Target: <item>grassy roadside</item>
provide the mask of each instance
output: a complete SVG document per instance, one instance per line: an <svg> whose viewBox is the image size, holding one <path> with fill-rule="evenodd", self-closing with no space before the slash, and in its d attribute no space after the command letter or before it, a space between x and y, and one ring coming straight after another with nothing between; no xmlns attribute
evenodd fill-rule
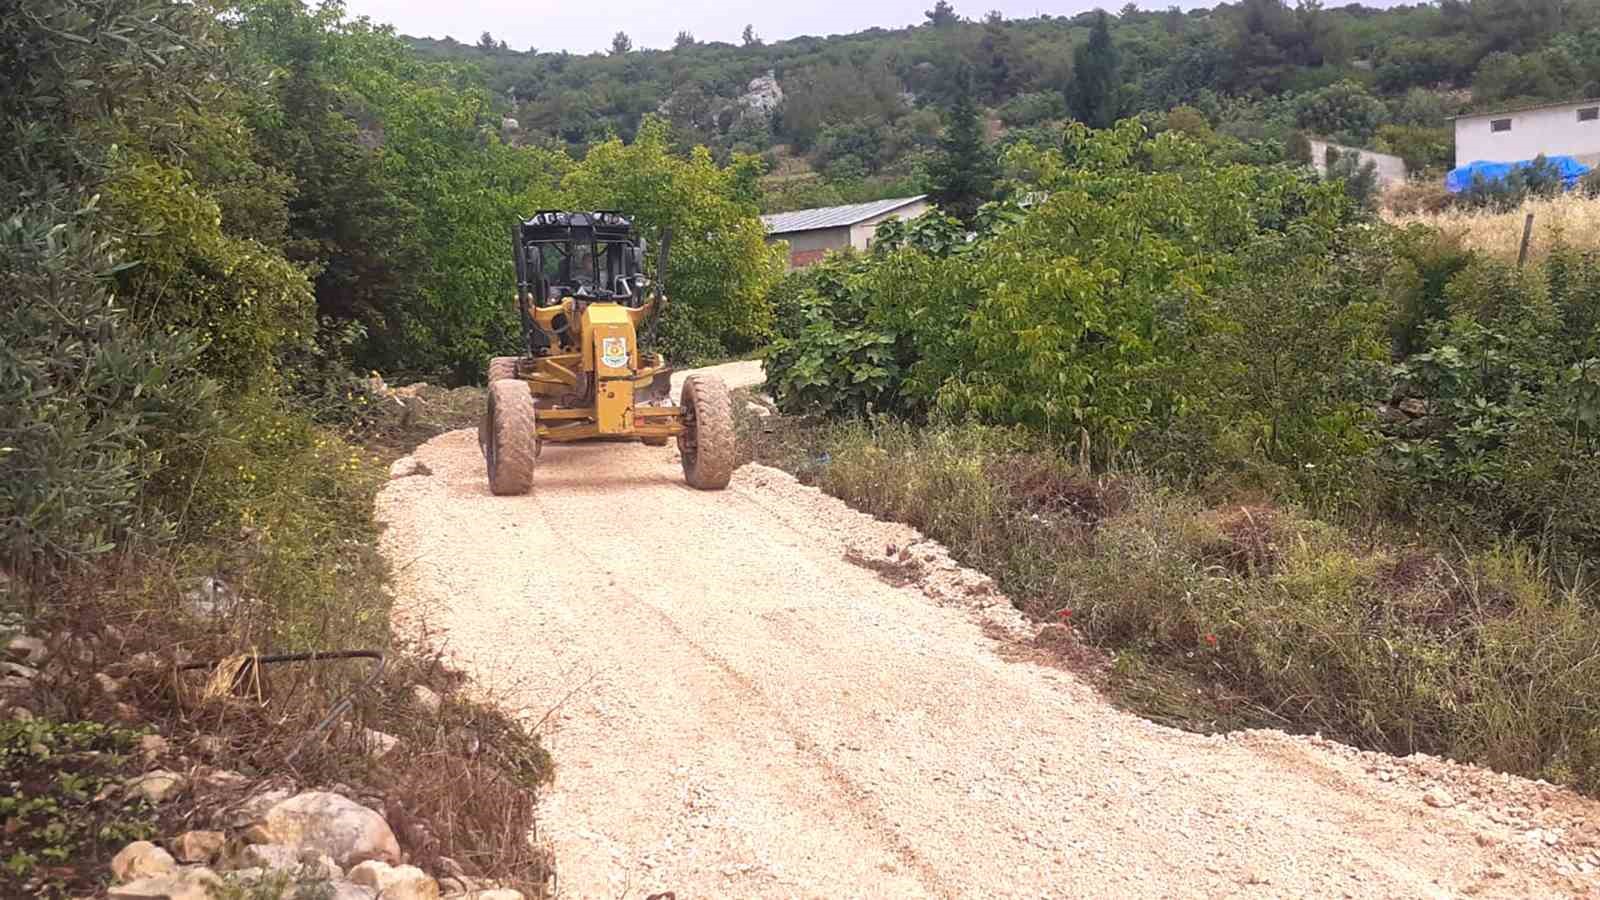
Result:
<svg viewBox="0 0 1600 900"><path fill-rule="evenodd" d="M991 575L1022 610L1111 655L1102 686L1121 705L1160 722L1201 731L1267 726L1326 734L1354 744L1400 754L1423 751L1593 791L1600 787L1600 617L1591 599L1555 582L1537 556L1515 544L1469 553L1352 531L1281 506L1213 502L1160 486L1136 473L1086 475L1049 447L1015 432L969 426L916 428L896 423L827 425L753 414L739 403L745 457L781 468L868 513L913 525L944 544L965 564Z"/></svg>
<svg viewBox="0 0 1600 900"><path fill-rule="evenodd" d="M215 436L198 453L181 535L169 544L134 543L56 578L5 578L0 606L0 648L18 634L36 635L44 645L26 657L10 652L27 673L0 693L0 756L14 795L0 801L7 850L0 857L0 896L77 896L100 891L108 881L110 856L131 840L167 838L207 821L244 796L272 788L337 790L371 805L387 817L409 862L437 876L460 871L542 897L549 891L551 859L533 838L538 789L553 776L553 764L534 733L473 691L432 653L390 634L388 570L378 550L372 498L387 479L387 463L430 436L474 421L479 392L425 388L404 408L390 397L357 437L311 425L303 415L270 403L236 407L240 431ZM254 654L357 649L384 652L384 675L368 685L373 662L365 658L240 668ZM157 768L181 774L184 785L171 800L151 805L116 789L126 779ZM354 705L323 732L316 727L347 696ZM375 753L375 732L396 739L390 750ZM207 777L216 769L244 776L242 782Z"/></svg>

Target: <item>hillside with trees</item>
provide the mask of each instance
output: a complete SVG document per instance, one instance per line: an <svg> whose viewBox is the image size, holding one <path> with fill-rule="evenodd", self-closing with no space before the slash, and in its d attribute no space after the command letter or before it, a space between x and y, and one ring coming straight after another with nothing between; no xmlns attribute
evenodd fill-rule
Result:
<svg viewBox="0 0 1600 900"><path fill-rule="evenodd" d="M1401 155L1415 169L1449 167L1453 147L1446 117L1465 110L1600 94L1600 6L1556 0L1459 0L1386 8L1249 0L1208 9L1145 11L1130 3L1119 11L1007 20L994 13L971 19L941 0L917 27L764 42L748 27L741 45L700 41L683 32L670 49L637 48L620 32L608 51L583 54L507 48L487 32L475 46L447 40L409 39L424 57L474 63L483 71L493 106L518 123L518 141L576 152L613 134L628 139L647 115L665 115L681 143L762 156L768 168L764 206L775 209L870 199L928 188L947 111L966 95L982 108L991 134L1001 142L1053 142L1068 117L1102 128L1125 116L1139 116L1152 130L1181 129L1237 145L1236 156L1271 162L1295 153L1290 138L1299 131Z"/></svg>

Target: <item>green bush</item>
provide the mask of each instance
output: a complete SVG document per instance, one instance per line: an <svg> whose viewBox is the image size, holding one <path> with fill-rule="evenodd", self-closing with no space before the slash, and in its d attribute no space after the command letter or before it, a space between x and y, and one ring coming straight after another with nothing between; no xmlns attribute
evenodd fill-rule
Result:
<svg viewBox="0 0 1600 900"><path fill-rule="evenodd" d="M1296 124L1310 133L1349 145L1364 146L1372 139L1379 126L1389 115L1383 103L1368 93L1364 87L1347 79L1313 92L1301 95L1296 102Z"/></svg>
<svg viewBox="0 0 1600 900"><path fill-rule="evenodd" d="M107 289L120 261L100 225L103 215L91 207L73 210L70 196L56 195L54 204L23 208L0 222L0 291L7 299L0 310L0 565L12 572L27 572L61 562L82 562L134 537L162 537L172 523L170 513L148 503L146 481L162 476L172 465L172 454L194 435L215 426L209 399L213 386L194 372L204 345L189 333L143 328Z"/></svg>
<svg viewBox="0 0 1600 900"><path fill-rule="evenodd" d="M123 235L118 247L129 264L118 274L122 290L137 318L166 330L194 334L206 347L199 361L204 371L235 387L250 384L274 372L282 352L310 340L313 330L314 299L306 272L257 242L235 238L223 232L221 208L185 170L149 160L118 167L105 189L107 215Z"/></svg>
<svg viewBox="0 0 1600 900"><path fill-rule="evenodd" d="M1449 315L1426 328L1420 349L1396 368L1396 377L1410 392L1427 400L1427 417L1393 429L1385 448L1401 497L1469 533L1502 530L1544 540L1556 555L1571 560L1600 550L1600 521L1592 512L1600 503L1593 471L1600 454L1600 335L1596 327L1595 299L1600 291L1591 256L1557 247L1543 267L1526 270L1488 259L1477 260L1452 277L1445 290Z"/></svg>
<svg viewBox="0 0 1600 900"><path fill-rule="evenodd" d="M840 260L819 277L806 333L774 342L767 366L775 396L786 409L810 406L845 413L866 408L923 416L934 408L995 423L1023 424L1075 441L1082 431L1101 461L1118 452L1136 432L1161 430L1185 412L1220 399L1210 373L1194 363L1204 342L1231 314L1219 294L1243 275L1242 254L1259 238L1297 228L1309 233L1303 253L1327 255L1348 207L1334 191L1288 170L1215 163L1207 148L1176 132L1147 139L1138 123L1124 122L1112 131L1068 128L1066 150L1019 145L1008 154L1007 167L1048 200L1027 212L991 206L977 216L974 241L936 216L881 231L872 256Z"/></svg>
<svg viewBox="0 0 1600 900"><path fill-rule="evenodd" d="M1060 91L1047 91L1017 94L997 109L998 117L1009 127L1025 127L1039 124L1046 121L1065 117L1066 111L1064 96Z"/></svg>
<svg viewBox="0 0 1600 900"><path fill-rule="evenodd" d="M1385 124L1378 129L1375 150L1400 156L1407 169L1413 176L1450 168L1454 161L1454 143L1452 131L1446 127L1425 127L1417 125L1403 125Z"/></svg>
<svg viewBox="0 0 1600 900"><path fill-rule="evenodd" d="M764 340L771 328L771 310L766 301L768 291L783 274L780 250L767 244L753 198L742 196L740 184L757 173L758 160L744 159L719 167L703 147L684 158L673 154L666 123L649 118L631 145L615 139L596 146L562 179L561 190L566 202L579 208L618 208L631 212L653 246L669 229L673 236L666 287L673 305L686 315L672 327L684 352L715 356L746 348ZM705 337L692 337L684 327L692 323ZM723 349L721 354L705 352L713 344Z"/></svg>

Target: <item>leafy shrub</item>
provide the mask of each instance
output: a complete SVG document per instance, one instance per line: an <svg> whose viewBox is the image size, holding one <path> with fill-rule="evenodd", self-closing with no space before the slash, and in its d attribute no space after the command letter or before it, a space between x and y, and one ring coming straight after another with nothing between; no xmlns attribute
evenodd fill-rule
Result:
<svg viewBox="0 0 1600 900"><path fill-rule="evenodd" d="M929 365L958 345L950 338L966 306L958 280L964 271L957 257L969 251L966 229L954 218L933 210L909 222L893 218L879 225L871 255L839 254L793 278L793 292L785 299L784 326L766 351L767 384L780 408L792 412L822 412L838 415L861 414L869 410L922 416L931 405L937 386ZM992 205L985 205L978 217L989 234L1009 220ZM925 293L932 285L940 294L936 300Z"/></svg>
<svg viewBox="0 0 1600 900"><path fill-rule="evenodd" d="M934 408L998 423L1025 424L1060 436L1087 433L1100 460L1108 457L1138 430L1159 430L1183 410L1216 398L1205 371L1181 369L1225 310L1212 295L1238 278L1238 255L1261 233L1298 226L1321 236L1320 254L1346 208L1333 192L1286 171L1210 165L1206 149L1176 132L1148 140L1136 123L1126 122L1109 132L1069 127L1066 151L1019 146L1008 155L1007 165L1050 199L1028 212L991 206L974 218L979 230L970 243L959 227L937 216L881 228L872 256L842 260L818 281L806 332L774 343L767 365L774 395L787 410L807 405L842 413L872 408L923 417Z"/></svg>
<svg viewBox="0 0 1600 900"><path fill-rule="evenodd" d="M1066 114L1064 96L1058 91L1048 91L1017 94L1000 106L997 112L1000 119L1009 127L1023 127L1035 125L1049 120L1063 118Z"/></svg>
<svg viewBox="0 0 1600 900"><path fill-rule="evenodd" d="M820 411L837 415L862 414L870 408L892 409L902 376L894 356L895 335L870 323L871 306L870 287L864 282L874 265L858 255L846 254L832 257L804 273L789 276L780 318L783 327L764 353L767 386L779 408L792 412Z"/></svg>
<svg viewBox="0 0 1600 900"><path fill-rule="evenodd" d="M1359 153L1341 152L1329 145L1325 154L1325 180L1340 185L1349 199L1358 207L1368 209L1375 208L1378 198L1378 184L1375 161L1364 161Z"/></svg>
<svg viewBox="0 0 1600 900"><path fill-rule="evenodd" d="M620 208L631 212L653 245L667 229L673 236L666 288L679 313L691 313L670 328L683 352L700 353L708 344L693 347L686 326L691 323L723 352L751 346L765 338L771 326L771 310L766 303L768 290L782 275L781 250L768 244L752 198L741 197L739 182L753 161L737 161L719 167L705 148L698 148L686 159L673 154L666 123L648 118L631 145L616 139L593 147L585 159L563 178L560 192L577 208Z"/></svg>
<svg viewBox="0 0 1600 900"><path fill-rule="evenodd" d="M1399 429L1388 444L1387 453L1411 501L1469 532L1502 529L1544 540L1552 551L1566 557L1600 550L1600 523L1591 512L1600 501L1592 474L1600 445L1600 342L1593 305L1600 290L1589 255L1559 248L1542 269L1522 270L1493 260L1477 260L1451 278L1446 289L1449 316L1425 328L1421 350L1396 367L1396 378L1414 394L1427 398L1427 417Z"/></svg>
<svg viewBox="0 0 1600 900"><path fill-rule="evenodd" d="M1386 124L1378 129L1375 150L1399 156L1405 164L1407 171L1413 175L1450 168L1454 160L1454 141L1452 131L1446 127L1429 127Z"/></svg>
<svg viewBox="0 0 1600 900"><path fill-rule="evenodd" d="M700 365L723 360L729 353L729 346L718 339L716 329L703 323L700 316L690 308L669 304L656 325L654 349L664 354L672 364L680 366Z"/></svg>
<svg viewBox="0 0 1600 900"><path fill-rule="evenodd" d="M1297 227L1284 234L1264 234L1241 254L1242 269L1252 274L1223 290L1219 305L1227 313L1198 346L1194 369L1207 374L1217 398L1180 417L1179 432L1204 431L1212 451L1197 453L1186 437L1164 468L1213 480L1232 469L1256 459L1283 469L1288 483L1300 483L1306 496L1335 507L1361 501L1358 491L1372 441L1371 410L1385 395L1395 249L1386 235L1364 231L1330 234ZM1164 434L1151 432L1139 441L1153 453L1164 444ZM1218 458L1225 448L1234 458Z"/></svg>
<svg viewBox="0 0 1600 900"><path fill-rule="evenodd" d="M147 160L119 169L106 186L106 212L121 232L120 249L129 263L118 276L135 316L166 329L194 334L208 349L199 361L204 371L238 387L273 373L280 355L292 344L309 340L313 329L314 299L305 272L254 241L237 239L221 230L221 209L184 170Z"/></svg>
<svg viewBox="0 0 1600 900"><path fill-rule="evenodd" d="M1389 113L1382 102L1371 96L1360 84L1347 80L1301 96L1296 103L1296 125L1310 132L1344 144L1361 146L1370 141Z"/></svg>
<svg viewBox="0 0 1600 900"><path fill-rule="evenodd" d="M352 358L368 334L361 322L324 319L312 340L286 354L281 365L285 394L316 424L333 428L352 438L366 437L385 418L379 402L370 389L369 377L363 377L353 367Z"/></svg>
<svg viewBox="0 0 1600 900"><path fill-rule="evenodd" d="M816 276L821 270L813 268L796 269L788 272L769 289L767 301L774 314L773 334L775 338L791 338L797 335L807 322L808 316L807 294L815 288Z"/></svg>
<svg viewBox="0 0 1600 900"><path fill-rule="evenodd" d="M188 333L137 328L136 320L106 288L120 261L99 225L101 215L91 207L72 210L70 197L57 195L54 204L25 208L0 221L0 290L8 299L0 311L0 558L8 571L22 572L64 561L82 562L132 537L160 538L171 521L145 501L145 483L171 465L170 453L194 434L213 426L208 401L213 386L194 373L203 344Z"/></svg>

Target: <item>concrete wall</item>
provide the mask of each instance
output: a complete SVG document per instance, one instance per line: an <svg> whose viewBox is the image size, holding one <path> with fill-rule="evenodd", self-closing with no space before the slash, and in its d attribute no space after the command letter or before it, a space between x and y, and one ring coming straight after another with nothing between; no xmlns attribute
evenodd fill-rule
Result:
<svg viewBox="0 0 1600 900"><path fill-rule="evenodd" d="M1579 122L1578 110L1600 107L1598 103L1575 103L1566 105L1499 114L1475 115L1455 119L1455 159L1457 166L1476 161L1511 162L1532 159L1539 155L1572 155L1580 158L1600 152L1600 118ZM1495 132L1491 130L1491 121L1509 119L1512 125L1509 131Z"/></svg>
<svg viewBox="0 0 1600 900"><path fill-rule="evenodd" d="M859 250L867 249L875 235L878 225L892 218L898 218L906 222L925 213L932 205L926 200L919 200L851 226L851 245Z"/></svg>
<svg viewBox="0 0 1600 900"><path fill-rule="evenodd" d="M1392 184L1405 182L1408 174L1404 162L1400 157L1357 148L1352 148L1314 139L1309 141L1313 165L1319 174L1326 175L1326 152L1329 147L1336 149L1341 155L1353 153L1359 157L1363 165L1367 162L1374 163L1377 180L1380 187L1386 187Z"/></svg>

